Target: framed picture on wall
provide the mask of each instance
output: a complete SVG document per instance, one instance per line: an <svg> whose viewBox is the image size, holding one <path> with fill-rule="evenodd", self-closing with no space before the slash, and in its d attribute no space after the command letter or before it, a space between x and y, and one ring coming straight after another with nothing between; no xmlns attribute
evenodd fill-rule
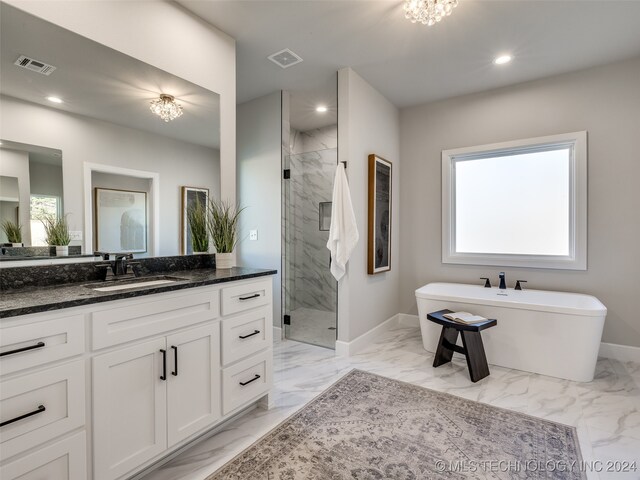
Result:
<svg viewBox="0 0 640 480"><path fill-rule="evenodd" d="M94 219L96 246L96 250L113 253L143 253L147 251L147 237L148 225L146 192L118 190L96 187L94 203L95 208Z"/></svg>
<svg viewBox="0 0 640 480"><path fill-rule="evenodd" d="M391 269L390 259L391 255L391 219L392 197L392 163L372 153L368 158L369 163L368 172L368 274L375 274L385 272Z"/></svg>
<svg viewBox="0 0 640 480"><path fill-rule="evenodd" d="M181 253L184 255L193 253L193 249L192 245L191 236L187 214L188 209L194 206L199 201L202 205L207 206L209 197L209 189L185 186L182 186L181 199Z"/></svg>

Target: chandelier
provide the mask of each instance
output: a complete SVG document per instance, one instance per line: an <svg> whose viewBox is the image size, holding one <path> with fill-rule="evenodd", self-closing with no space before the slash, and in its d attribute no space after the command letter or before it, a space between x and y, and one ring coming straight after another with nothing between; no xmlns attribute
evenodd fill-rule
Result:
<svg viewBox="0 0 640 480"><path fill-rule="evenodd" d="M444 17L449 16L458 4L458 0L405 0L404 5L405 17L413 23L419 22L429 26L441 21Z"/></svg>
<svg viewBox="0 0 640 480"><path fill-rule="evenodd" d="M150 110L166 122L173 120L183 115L182 106L176 102L173 96L166 94L161 94L159 98L150 102Z"/></svg>

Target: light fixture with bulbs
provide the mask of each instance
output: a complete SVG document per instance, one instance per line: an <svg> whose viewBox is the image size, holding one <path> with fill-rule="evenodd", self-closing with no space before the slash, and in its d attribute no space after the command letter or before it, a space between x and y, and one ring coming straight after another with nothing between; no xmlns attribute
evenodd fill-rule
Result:
<svg viewBox="0 0 640 480"><path fill-rule="evenodd" d="M413 23L419 22L425 25L431 26L439 22L445 17L451 15L452 11L458 4L458 0L405 0L403 8L405 12L405 17Z"/></svg>
<svg viewBox="0 0 640 480"><path fill-rule="evenodd" d="M62 104L63 102L63 100L58 97L52 96L48 96L50 97L45 98L49 101L53 103Z"/></svg>
<svg viewBox="0 0 640 480"><path fill-rule="evenodd" d="M497 65L502 65L510 62L512 59L511 55L506 54L508 55L503 55L499 56L494 59L493 63Z"/></svg>
<svg viewBox="0 0 640 480"><path fill-rule="evenodd" d="M324 113L328 111L328 108L325 106L321 105L316 107L316 112L320 113Z"/></svg>
<svg viewBox="0 0 640 480"><path fill-rule="evenodd" d="M150 110L166 122L171 121L179 117L183 114L182 106L176 102L173 96L166 94L161 94L159 98L150 102Z"/></svg>

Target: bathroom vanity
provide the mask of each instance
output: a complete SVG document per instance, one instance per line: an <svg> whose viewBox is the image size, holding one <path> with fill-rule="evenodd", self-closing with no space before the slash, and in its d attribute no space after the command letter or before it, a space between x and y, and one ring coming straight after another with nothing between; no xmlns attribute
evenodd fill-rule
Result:
<svg viewBox="0 0 640 480"><path fill-rule="evenodd" d="M167 272L176 280L160 284L96 292L95 282L3 291L0 313L0 479L30 478L111 480L131 477L257 403L269 409L272 383L272 276L276 271L238 268L219 270L209 268Z"/></svg>

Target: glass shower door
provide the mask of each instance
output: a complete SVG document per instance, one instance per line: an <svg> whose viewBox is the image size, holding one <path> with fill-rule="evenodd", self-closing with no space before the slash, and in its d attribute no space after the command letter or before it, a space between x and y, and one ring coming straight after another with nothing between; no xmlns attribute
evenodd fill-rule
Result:
<svg viewBox="0 0 640 480"><path fill-rule="evenodd" d="M337 148L328 148L327 142L313 142L311 137L332 133L329 126L312 132L297 132L292 155L284 156L283 195L283 253L283 305L285 338L335 349L337 330L337 283L330 272L330 253L326 247L329 231L333 182L337 160ZM310 144L321 147L310 151Z"/></svg>

